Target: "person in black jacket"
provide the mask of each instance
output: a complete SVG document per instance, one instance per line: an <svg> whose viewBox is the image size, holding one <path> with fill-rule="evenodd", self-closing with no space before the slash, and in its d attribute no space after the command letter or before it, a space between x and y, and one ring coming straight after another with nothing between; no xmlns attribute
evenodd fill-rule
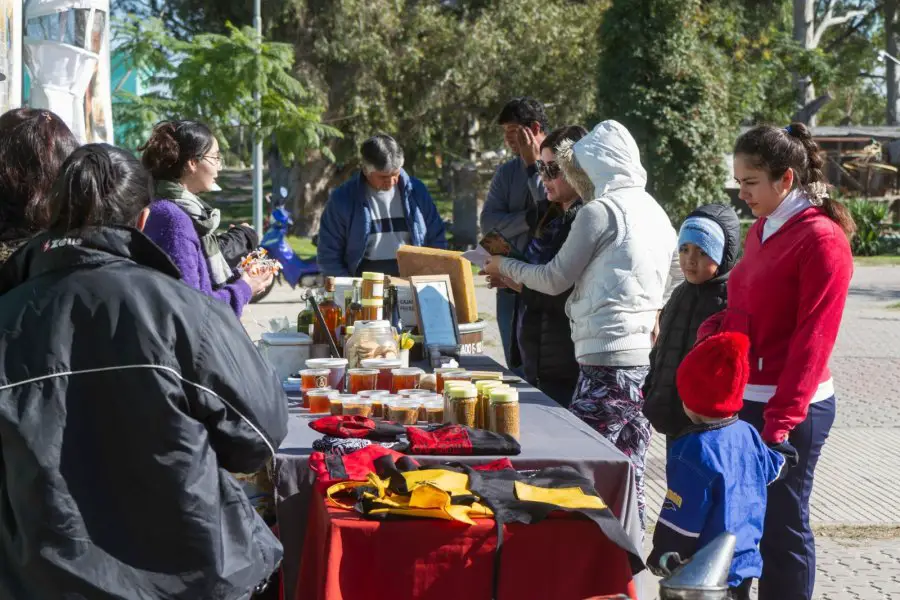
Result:
<svg viewBox="0 0 900 600"><path fill-rule="evenodd" d="M42 598L139 599L247 599L277 569L283 549L229 472L255 472L273 455L286 434L287 402L281 386L227 305L180 283L179 273L167 255L140 232L147 219L152 190L150 175L131 154L111 146L92 144L77 149L65 162L51 198L51 228L19 249L0 270L0 599L21 600Z"/></svg>
<svg viewBox="0 0 900 600"><path fill-rule="evenodd" d="M521 301L518 307L512 341L511 367L521 366L527 381L565 407L569 406L578 380L579 368L575 356L569 321L565 308L571 289L557 296L550 296L525 287L519 287L507 281L508 286L519 290ZM567 238L573 221L583 203L574 189L562 176L555 155L556 148L564 140L578 141L588 132L581 126L567 126L552 131L540 145L542 159L537 164L548 199L538 203L538 224L532 229L531 238L525 251L526 257L531 264L546 264L553 259Z"/></svg>
<svg viewBox="0 0 900 600"><path fill-rule="evenodd" d="M663 309L660 318L659 334L650 355L650 371L643 386L644 400L643 412L655 429L671 439L693 424L686 415L675 382L676 371L682 360L695 344L698 328L708 317L726 308L728 275L738 260L741 246L741 230L738 216L729 205L709 204L698 208L689 215L679 231L679 251L681 268L686 280L677 287Z"/></svg>

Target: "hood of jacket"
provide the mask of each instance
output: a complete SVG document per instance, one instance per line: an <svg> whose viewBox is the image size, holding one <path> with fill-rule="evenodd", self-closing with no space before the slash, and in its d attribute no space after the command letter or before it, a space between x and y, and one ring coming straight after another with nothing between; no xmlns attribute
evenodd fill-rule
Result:
<svg viewBox="0 0 900 600"><path fill-rule="evenodd" d="M740 219L732 207L722 204L710 204L699 207L690 213L689 217L700 217L712 220L721 227L725 235L725 244L722 262L719 266L714 282L724 277L734 268L740 256L742 244Z"/></svg>
<svg viewBox="0 0 900 600"><path fill-rule="evenodd" d="M571 183L581 198L588 200L597 198L616 190L626 188L645 188L647 181L646 171L641 163L639 150L634 139L628 130L618 121L608 120L600 123L586 136L573 143L569 140L564 141L557 150L557 159L567 180Z"/></svg>

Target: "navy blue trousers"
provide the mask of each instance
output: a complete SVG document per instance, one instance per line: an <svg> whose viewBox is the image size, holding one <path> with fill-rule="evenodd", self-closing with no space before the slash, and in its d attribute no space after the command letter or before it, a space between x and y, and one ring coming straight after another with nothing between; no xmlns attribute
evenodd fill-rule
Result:
<svg viewBox="0 0 900 600"><path fill-rule="evenodd" d="M812 600L816 569L815 541L809 522L809 502L813 484L815 468L824 444L835 419L836 403L833 397L827 400L811 404L805 421L801 423L790 433L789 441L799 453L799 464L789 471L784 479L775 482L768 488L768 501L763 536L760 547L763 560L762 576L759 581L759 600ZM745 401L740 417L761 431L764 423L762 414L767 404Z"/></svg>
<svg viewBox="0 0 900 600"><path fill-rule="evenodd" d="M516 312L518 294L509 290L501 288L497 290L496 303L496 316L505 358L507 366L510 363L512 334Z"/></svg>

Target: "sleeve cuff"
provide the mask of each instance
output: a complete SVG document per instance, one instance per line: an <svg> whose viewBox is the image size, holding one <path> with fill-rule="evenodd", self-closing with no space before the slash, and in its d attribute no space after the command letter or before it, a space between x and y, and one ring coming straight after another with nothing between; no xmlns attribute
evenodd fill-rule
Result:
<svg viewBox="0 0 900 600"><path fill-rule="evenodd" d="M773 425L771 426L767 423L763 428L761 435L765 443L770 443L777 444L782 442L788 438L789 430L781 428L779 428L780 426Z"/></svg>

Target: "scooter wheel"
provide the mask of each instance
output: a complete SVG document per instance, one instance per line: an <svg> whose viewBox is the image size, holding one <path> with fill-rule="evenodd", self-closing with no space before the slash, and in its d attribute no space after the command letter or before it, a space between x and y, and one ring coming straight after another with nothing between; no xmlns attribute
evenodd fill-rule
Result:
<svg viewBox="0 0 900 600"><path fill-rule="evenodd" d="M276 283L276 278L273 278L267 288L251 298L250 303L253 304L257 303L263 299L271 292L274 287Z"/></svg>

